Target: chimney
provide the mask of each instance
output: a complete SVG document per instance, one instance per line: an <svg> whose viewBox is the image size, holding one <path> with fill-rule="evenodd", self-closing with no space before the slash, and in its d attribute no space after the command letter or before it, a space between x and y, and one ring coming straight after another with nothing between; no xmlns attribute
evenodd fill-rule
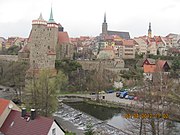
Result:
<svg viewBox="0 0 180 135"><path fill-rule="evenodd" d="M31 120L34 120L36 116L36 110L35 109L31 109Z"/></svg>
<svg viewBox="0 0 180 135"><path fill-rule="evenodd" d="M22 108L21 117L25 117L26 115L26 108Z"/></svg>

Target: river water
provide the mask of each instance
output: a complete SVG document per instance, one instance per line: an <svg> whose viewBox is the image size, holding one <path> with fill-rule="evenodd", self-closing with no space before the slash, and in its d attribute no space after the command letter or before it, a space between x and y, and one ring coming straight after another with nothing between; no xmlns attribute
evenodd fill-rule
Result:
<svg viewBox="0 0 180 135"><path fill-rule="evenodd" d="M78 102L74 103L65 103L75 109L88 114L98 119L106 122L106 123L115 127L122 130L128 130L127 127L129 128L133 127L130 125L133 125L138 122L139 122L139 120L129 119L124 118L125 114L130 113L123 109L114 108L106 107L95 105L90 104L83 102ZM171 134L172 135L180 135L180 123L175 121L166 120L164 126L165 124L165 134L167 135ZM162 122L160 122L160 125L162 125ZM160 130L162 127L163 126L160 126ZM133 130L134 132L134 129Z"/></svg>

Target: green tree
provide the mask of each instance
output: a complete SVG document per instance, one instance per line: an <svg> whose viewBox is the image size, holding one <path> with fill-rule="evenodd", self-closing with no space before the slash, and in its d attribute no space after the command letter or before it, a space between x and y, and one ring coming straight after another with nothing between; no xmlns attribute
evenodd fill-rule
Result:
<svg viewBox="0 0 180 135"><path fill-rule="evenodd" d="M27 103L27 107L30 108L35 108L38 112L40 114L44 116L49 116L56 111L58 106L58 102L57 98L59 91L59 89L61 89L65 82L66 78L63 77L65 77L64 74L59 72L57 76L55 76L55 77L51 75L49 70L43 70L37 75L33 75L33 76L29 81L27 85L26 92L26 97L25 102Z"/></svg>
<svg viewBox="0 0 180 135"><path fill-rule="evenodd" d="M176 58L176 59L173 60L172 65L172 69L175 71L179 69L180 69L180 60Z"/></svg>

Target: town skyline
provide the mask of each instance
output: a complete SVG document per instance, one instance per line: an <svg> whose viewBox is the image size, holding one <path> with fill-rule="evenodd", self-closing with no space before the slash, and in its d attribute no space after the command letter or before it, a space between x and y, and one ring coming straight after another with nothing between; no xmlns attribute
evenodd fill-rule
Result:
<svg viewBox="0 0 180 135"><path fill-rule="evenodd" d="M117 0L110 1L108 0L103 1L99 0L97 3L95 0L85 2L81 0L74 1L66 0L68 1L47 0L35 2L34 0L30 1L17 0L16 2L10 0L5 1L0 1L0 14L3 19L0 20L0 36L7 38L8 37L13 36L28 37L31 27L31 21L38 18L40 13L42 13L44 19L47 20L49 19L51 4L52 2L53 13L55 21L58 23L60 22L65 29L65 31L68 31L70 37L87 36L98 36L101 32L101 27L103 22L104 12L106 12L108 27L109 30L122 31L126 31L130 33L131 38L139 36L147 35L147 33L149 22L151 22L152 26L152 35L158 35L165 36L170 33L174 33L179 34L180 29L180 17L178 18L175 13L180 11L180 2L177 0L161 0L154 2L154 0L150 3L146 0L139 0L133 1L129 0L125 2L120 2ZM41 5L43 1L43 6Z"/></svg>

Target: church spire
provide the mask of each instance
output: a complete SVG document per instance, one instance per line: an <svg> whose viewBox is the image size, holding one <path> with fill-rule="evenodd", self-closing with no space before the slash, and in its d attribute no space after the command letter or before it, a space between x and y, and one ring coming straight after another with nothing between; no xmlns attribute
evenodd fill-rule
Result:
<svg viewBox="0 0 180 135"><path fill-rule="evenodd" d="M51 23L55 23L54 18L53 20L53 16L52 5L51 8L50 17L48 22Z"/></svg>
<svg viewBox="0 0 180 135"><path fill-rule="evenodd" d="M151 38L152 36L151 23L149 21L149 26L148 33L148 37Z"/></svg>
<svg viewBox="0 0 180 135"><path fill-rule="evenodd" d="M40 15L38 19L39 20L44 20L42 16L42 13L40 13Z"/></svg>
<svg viewBox="0 0 180 135"><path fill-rule="evenodd" d="M106 11L104 14L104 23L106 23Z"/></svg>
<svg viewBox="0 0 180 135"><path fill-rule="evenodd" d="M108 31L107 33L108 29L107 31L108 27L107 29L108 25L107 27L106 16L106 11L104 14L104 21L102 25L102 35L107 35Z"/></svg>

